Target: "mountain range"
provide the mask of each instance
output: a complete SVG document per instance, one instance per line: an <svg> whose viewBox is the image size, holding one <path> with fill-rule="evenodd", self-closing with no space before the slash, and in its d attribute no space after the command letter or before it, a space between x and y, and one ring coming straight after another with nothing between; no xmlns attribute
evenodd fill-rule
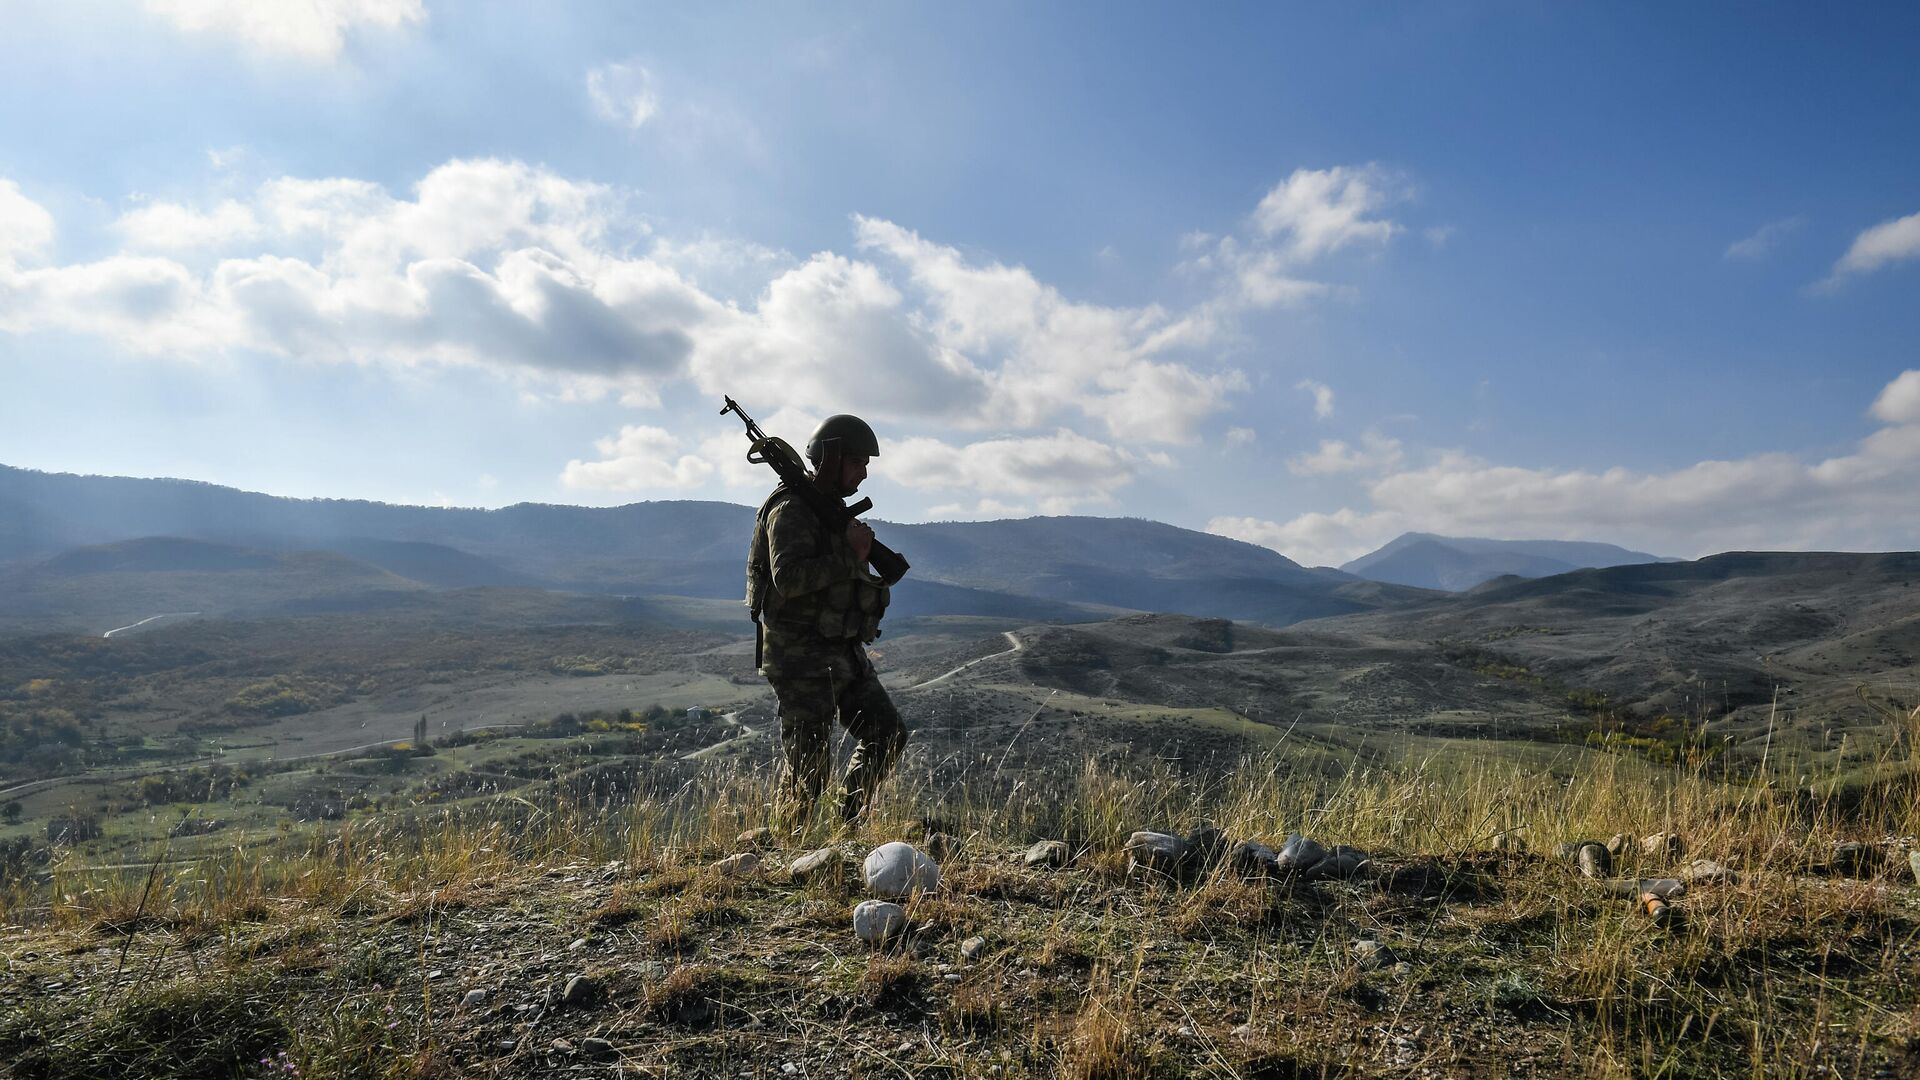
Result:
<svg viewBox="0 0 1920 1080"><path fill-rule="evenodd" d="M660 501L604 509L524 503L495 510L413 507L352 500L282 498L192 481L51 474L0 466L0 614L34 621L114 619L176 609L257 615L323 604L335 609L391 607L419 592L480 587L729 600L740 598L754 509L721 502ZM1126 611L1165 611L1278 625L1407 602L1424 594L1326 568L1307 569L1264 547L1137 518L1050 517L1003 521L904 525L874 522L883 537L915 564L895 595L896 612L907 614L988 614L1036 619L1095 618Z"/></svg>
<svg viewBox="0 0 1920 1080"><path fill-rule="evenodd" d="M1419 588L1460 592L1502 576L1541 578L1581 569L1675 561L1605 543L1555 540L1508 540L1450 537L1409 531L1379 549L1341 565L1340 570L1370 580Z"/></svg>

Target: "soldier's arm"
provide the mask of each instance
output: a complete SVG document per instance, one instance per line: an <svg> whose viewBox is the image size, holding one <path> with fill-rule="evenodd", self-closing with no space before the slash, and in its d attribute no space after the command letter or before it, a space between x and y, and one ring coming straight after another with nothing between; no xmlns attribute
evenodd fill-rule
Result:
<svg viewBox="0 0 1920 1080"><path fill-rule="evenodd" d="M809 511L790 498L774 508L768 519L770 567L774 588L785 598L815 592L854 576L856 567L852 554L844 543L828 543L823 551L817 527Z"/></svg>

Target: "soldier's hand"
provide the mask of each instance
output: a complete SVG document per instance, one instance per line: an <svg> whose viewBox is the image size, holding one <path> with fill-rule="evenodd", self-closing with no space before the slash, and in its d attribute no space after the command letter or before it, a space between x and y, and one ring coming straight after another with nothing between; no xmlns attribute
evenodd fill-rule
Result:
<svg viewBox="0 0 1920 1080"><path fill-rule="evenodd" d="M848 522L846 538L858 563L864 564L868 561L874 537L873 530L858 520Z"/></svg>

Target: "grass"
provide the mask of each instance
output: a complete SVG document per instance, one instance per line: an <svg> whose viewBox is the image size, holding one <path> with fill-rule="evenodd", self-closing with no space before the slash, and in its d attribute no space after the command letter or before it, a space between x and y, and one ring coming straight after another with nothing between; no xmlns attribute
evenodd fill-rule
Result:
<svg viewBox="0 0 1920 1080"><path fill-rule="evenodd" d="M556 790L284 832L222 834L225 850L190 863L168 862L160 840L142 866L95 871L68 857L0 895L0 949L13 981L0 995L0 1070L14 1076L537 1076L591 1060L579 1048L591 1037L640 1074L728 1075L798 1060L817 1073L900 1072L971 1076L1180 1077L1366 1075L1381 1072L1626 1077L1900 1075L1920 1063L1920 993L1907 960L1920 945L1920 898L1899 857L1858 878L1818 874L1836 843L1920 834L1920 791L1905 735L1866 789L1808 784L1790 790L1583 750L1560 772L1508 760L1296 763L1282 750L1203 777L1160 766L1118 772L1094 760L1050 773L1004 773L986 758L969 770L900 776L879 818L851 837L822 824L767 851L763 874L735 880L709 870L773 802L773 775L755 766L702 770L665 796L593 801ZM1357 882L1244 882L1222 869L1186 886L1128 881L1120 845L1134 828L1189 829L1202 820L1274 847L1293 830L1374 852L1376 876ZM920 838L928 815L966 843L948 865L943 890L909 904L910 935L885 951L860 947L845 925L854 898L840 881L791 886L779 868L810 847ZM1619 874L1666 874L1697 853L1737 867L1739 883L1694 889L1663 929L1546 855L1558 841L1667 831L1686 837L1685 857L1629 854ZM1066 839L1088 850L1064 871L1026 870L1016 854L1036 836ZM559 1007L558 987L582 970L606 985L592 1006ZM1527 837L1533 855L1489 851L1499 830ZM1386 945L1396 962L1361 962L1362 939ZM959 942L978 933L990 943L979 960L962 959Z"/></svg>

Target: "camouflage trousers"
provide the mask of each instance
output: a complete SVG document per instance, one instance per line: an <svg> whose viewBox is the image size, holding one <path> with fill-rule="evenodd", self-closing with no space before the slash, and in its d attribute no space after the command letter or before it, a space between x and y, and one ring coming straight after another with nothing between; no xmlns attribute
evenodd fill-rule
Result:
<svg viewBox="0 0 1920 1080"><path fill-rule="evenodd" d="M834 640L807 633L782 632L770 626L766 631L763 669L778 699L785 763L781 795L783 816L800 823L808 819L826 786L832 758L832 726L835 716L855 741L844 780L841 810L843 820L856 820L872 803L875 790L891 770L907 741L904 723L877 676L863 646L857 640Z"/></svg>

